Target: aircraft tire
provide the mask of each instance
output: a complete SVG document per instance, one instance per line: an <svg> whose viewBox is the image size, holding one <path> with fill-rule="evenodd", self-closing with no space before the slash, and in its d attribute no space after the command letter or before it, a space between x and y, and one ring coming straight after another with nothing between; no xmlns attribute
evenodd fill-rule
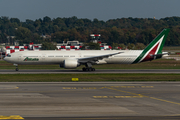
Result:
<svg viewBox="0 0 180 120"><path fill-rule="evenodd" d="M86 68L86 71L89 71L89 68Z"/></svg>
<svg viewBox="0 0 180 120"><path fill-rule="evenodd" d="M82 68L82 71L95 71L95 68L84 68L86 67Z"/></svg>
<svg viewBox="0 0 180 120"><path fill-rule="evenodd" d="M86 67L85 69L83 66L82 71L86 71Z"/></svg>

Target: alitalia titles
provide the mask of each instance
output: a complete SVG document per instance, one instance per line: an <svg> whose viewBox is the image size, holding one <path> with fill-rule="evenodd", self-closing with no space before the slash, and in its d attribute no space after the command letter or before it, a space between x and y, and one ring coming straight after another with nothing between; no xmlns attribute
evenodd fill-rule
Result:
<svg viewBox="0 0 180 120"><path fill-rule="evenodd" d="M37 58L29 58L27 57L23 60L26 61L39 61L39 59Z"/></svg>

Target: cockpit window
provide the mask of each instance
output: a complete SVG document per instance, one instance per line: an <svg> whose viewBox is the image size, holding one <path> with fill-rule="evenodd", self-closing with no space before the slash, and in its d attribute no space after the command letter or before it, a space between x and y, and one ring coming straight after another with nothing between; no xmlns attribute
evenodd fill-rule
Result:
<svg viewBox="0 0 180 120"><path fill-rule="evenodd" d="M8 54L6 57L10 57L12 56Z"/></svg>

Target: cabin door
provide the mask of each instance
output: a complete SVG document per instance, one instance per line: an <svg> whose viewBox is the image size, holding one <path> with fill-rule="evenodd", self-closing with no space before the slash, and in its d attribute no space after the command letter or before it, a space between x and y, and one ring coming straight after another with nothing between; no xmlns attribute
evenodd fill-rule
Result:
<svg viewBox="0 0 180 120"><path fill-rule="evenodd" d="M22 54L18 54L18 61L22 61Z"/></svg>
<svg viewBox="0 0 180 120"><path fill-rule="evenodd" d="M42 54L42 61L45 62L46 54Z"/></svg>

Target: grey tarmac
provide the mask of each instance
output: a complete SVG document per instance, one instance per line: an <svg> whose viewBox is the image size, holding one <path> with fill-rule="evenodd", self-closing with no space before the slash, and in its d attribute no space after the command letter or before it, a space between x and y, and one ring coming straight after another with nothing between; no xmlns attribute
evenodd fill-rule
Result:
<svg viewBox="0 0 180 120"><path fill-rule="evenodd" d="M14 82L10 83L2 82L0 85L0 114L4 116L17 115L22 116L25 120L40 119L60 119L58 118L67 119L83 119L81 120L92 119L94 120L99 119L148 119L180 119L180 95L179 97L180 89L180 82L44 82Z"/></svg>
<svg viewBox="0 0 180 120"><path fill-rule="evenodd" d="M60 69L52 69L54 70L48 69L49 70L42 69L44 70L38 69L20 69L19 71L11 70L2 70L1 68L0 73L1 74L83 74L92 73L90 74L96 73L94 74L99 73L165 73L170 74L175 73L179 74L180 73L180 69L98 69L95 71L91 71L85 72L81 70L77 69L62 69L64 70Z"/></svg>

